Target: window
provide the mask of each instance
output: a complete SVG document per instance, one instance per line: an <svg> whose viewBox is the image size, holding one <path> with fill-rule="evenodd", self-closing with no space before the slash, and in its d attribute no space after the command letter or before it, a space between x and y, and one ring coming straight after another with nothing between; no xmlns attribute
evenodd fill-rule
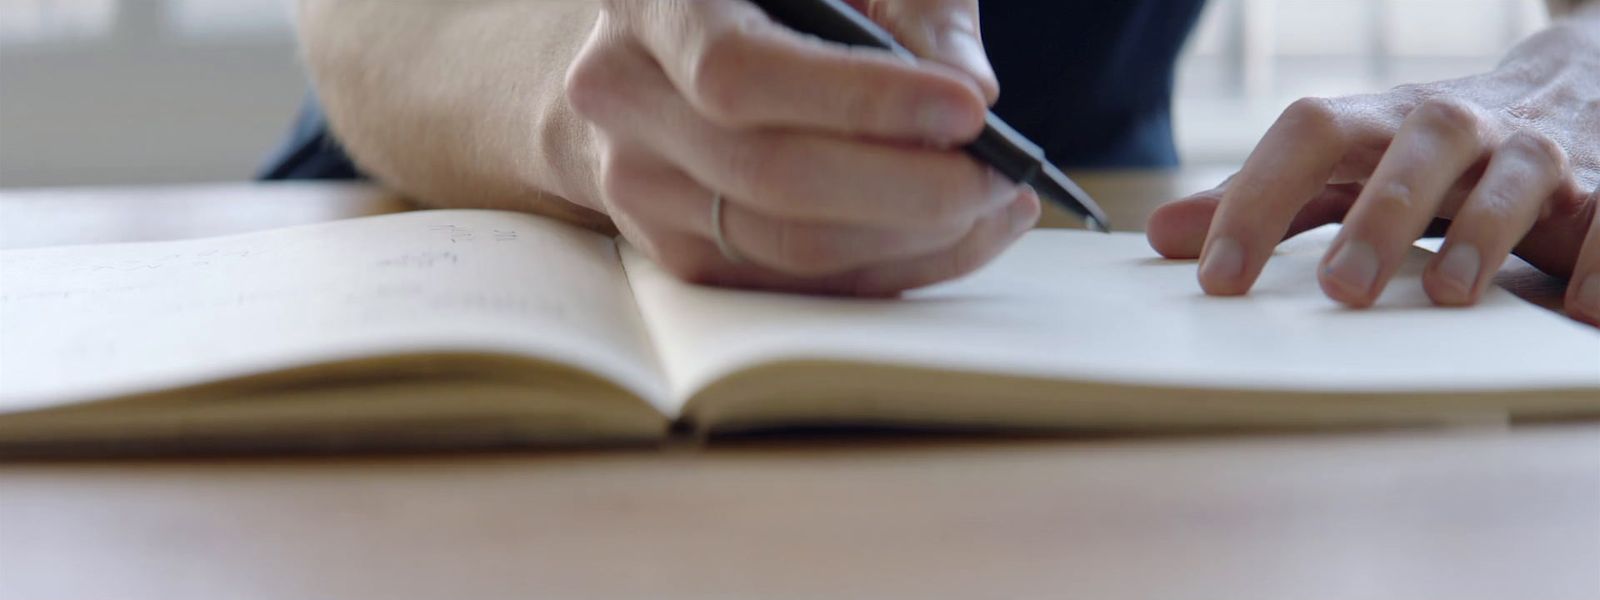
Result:
<svg viewBox="0 0 1600 600"><path fill-rule="evenodd" d="M1549 23L1543 0L1211 0L1180 65L1175 114L1178 143L1186 163L1239 164L1285 106L1300 97L1345 95L1381 91L1402 83L1435 81L1489 70L1514 43Z"/></svg>

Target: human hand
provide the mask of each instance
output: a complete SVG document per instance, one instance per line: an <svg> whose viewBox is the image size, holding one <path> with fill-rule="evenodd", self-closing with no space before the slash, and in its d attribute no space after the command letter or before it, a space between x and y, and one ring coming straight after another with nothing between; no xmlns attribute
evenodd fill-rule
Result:
<svg viewBox="0 0 1600 600"><path fill-rule="evenodd" d="M701 283L820 293L888 295L964 274L984 264L1035 223L1040 209L1037 197L953 148L981 132L987 107L999 90L979 41L977 0L887 0L872 2L871 15L926 60L911 64L884 52L853 49L803 36L776 24L752 4L738 0L608 0L590 38L567 74L567 100L599 135L591 156L599 167L603 208L628 240L678 277ZM713 211L716 196L723 198L719 233ZM719 234L733 253L720 251Z"/></svg>
<svg viewBox="0 0 1600 600"><path fill-rule="evenodd" d="M1573 317L1600 324L1600 210L1600 15L1547 30L1520 45L1492 72L1464 79L1400 87L1383 94L1297 101L1276 122L1239 172L1217 188L1161 207L1148 222L1149 240L1158 252L1172 258L1200 257L1199 284L1210 295L1246 294L1279 241L1322 224L1343 221L1344 227L1320 266L1319 281L1328 297L1353 307L1371 306L1399 266L1410 245L1437 219L1449 220L1445 243L1424 271L1423 283L1429 297L1438 305L1468 305L1477 301L1508 254L1513 252L1549 274L1570 279L1566 306Z"/></svg>

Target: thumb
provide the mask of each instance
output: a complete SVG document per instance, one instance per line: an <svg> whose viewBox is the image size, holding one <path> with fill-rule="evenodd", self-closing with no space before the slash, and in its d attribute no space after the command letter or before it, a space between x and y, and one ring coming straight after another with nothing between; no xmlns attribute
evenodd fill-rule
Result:
<svg viewBox="0 0 1600 600"><path fill-rule="evenodd" d="M1235 176L1231 176L1215 188L1163 205L1153 212L1146 224L1147 240L1158 253L1169 259L1190 259L1199 257L1207 239L1212 220ZM1285 240L1325 224L1341 222L1362 189L1359 184L1330 184L1305 204L1292 220L1285 234Z"/></svg>
<svg viewBox="0 0 1600 600"><path fill-rule="evenodd" d="M983 93L988 103L993 104L999 97L999 83L988 59L981 40L978 0L874 0L868 3L870 17L893 33L901 43L918 56L953 68L972 77Z"/></svg>
<svg viewBox="0 0 1600 600"><path fill-rule="evenodd" d="M1187 259L1198 258L1205 243L1209 226L1225 192L1227 182L1214 189L1194 194L1185 198L1162 205L1152 213L1146 224L1147 242L1162 256L1169 259Z"/></svg>

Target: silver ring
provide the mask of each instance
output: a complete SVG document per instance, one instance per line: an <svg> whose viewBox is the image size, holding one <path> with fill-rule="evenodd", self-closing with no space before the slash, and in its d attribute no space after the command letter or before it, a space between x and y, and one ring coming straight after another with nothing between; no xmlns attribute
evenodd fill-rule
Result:
<svg viewBox="0 0 1600 600"><path fill-rule="evenodd" d="M726 260L735 263L743 262L741 256L726 238L723 215L724 211L724 199L721 193L716 193L713 200L711 214L711 224L715 243L719 251Z"/></svg>

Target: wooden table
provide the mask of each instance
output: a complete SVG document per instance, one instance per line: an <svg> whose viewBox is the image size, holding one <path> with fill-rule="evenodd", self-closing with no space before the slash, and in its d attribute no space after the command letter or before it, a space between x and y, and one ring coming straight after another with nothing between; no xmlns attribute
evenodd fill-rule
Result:
<svg viewBox="0 0 1600 600"><path fill-rule="evenodd" d="M1600 599L1600 423L1521 428L1155 438L767 440L643 450L480 455L22 463L0 465L0 598L342 598L1193 598ZM405 202L369 187L292 184L0 192L0 247L184 237L403 210ZM1223 172L1084 174L1082 181L1124 223L1137 223L1156 202L1215 183Z"/></svg>

